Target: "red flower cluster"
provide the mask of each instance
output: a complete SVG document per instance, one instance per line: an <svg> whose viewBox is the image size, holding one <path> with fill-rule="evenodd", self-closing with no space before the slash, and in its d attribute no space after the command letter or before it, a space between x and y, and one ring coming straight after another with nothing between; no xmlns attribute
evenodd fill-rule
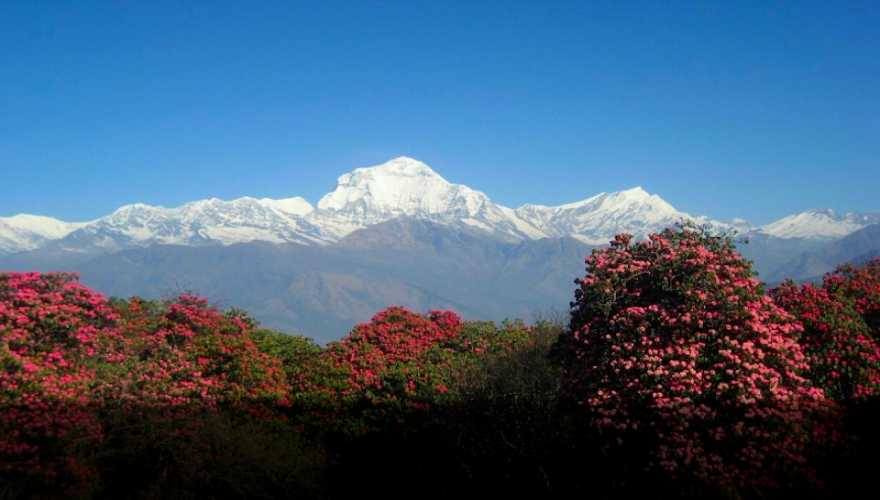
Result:
<svg viewBox="0 0 880 500"><path fill-rule="evenodd" d="M798 318L804 326L804 331L801 335L799 341L810 363L810 379L825 390L827 395L839 401L869 397L880 394L880 348L872 338L867 325L848 299L809 284L800 287L789 281L772 291L771 295L777 303Z"/></svg>
<svg viewBox="0 0 880 500"><path fill-rule="evenodd" d="M462 325L459 316L450 311L431 311L427 316L418 314L401 307L392 306L378 313L368 323L358 324L344 340L329 345L302 374L297 394L304 404L319 414L322 422L336 421L356 432L367 430L367 424L355 415L352 423L340 419L340 414L351 411L353 407L365 407L362 416L380 419L393 414L402 418L402 411L427 409L429 401L449 391L444 379L436 364L429 363L427 353L458 337Z"/></svg>
<svg viewBox="0 0 880 500"><path fill-rule="evenodd" d="M875 340L880 340L880 256L861 266L846 264L839 267L833 272L824 277L824 287L832 293L842 295L852 300L855 308L862 316L871 330Z"/></svg>
<svg viewBox="0 0 880 500"><path fill-rule="evenodd" d="M83 446L88 446L101 438L101 428L90 407L93 402L97 362L121 362L125 356L104 348L119 339L115 315L103 297L78 284L72 274L44 275L29 273L24 274L0 274L0 478L7 474L25 470L49 479L75 470L85 472L81 465L71 458L62 445L68 442L76 442Z"/></svg>
<svg viewBox="0 0 880 500"><path fill-rule="evenodd" d="M91 471L78 453L100 444L120 415L139 419L146 413L182 416L230 405L243 406L246 410L267 412L287 402L290 387L278 360L260 352L250 337L251 325L242 318L217 312L201 299L185 296L169 304L147 303L136 299L113 308L104 297L79 284L74 274L13 274L0 274L0 481L7 475L27 475L57 482L69 481L82 484Z"/></svg>
<svg viewBox="0 0 880 500"><path fill-rule="evenodd" d="M111 392L115 401L141 408L148 406L184 408L192 405L213 408L220 404L264 402L274 405L286 405L289 391L283 368L278 360L259 351L250 336L251 324L242 318L223 314L211 307L202 298L184 295L175 301L160 307L137 299L119 305L120 327L126 342L125 350L137 356L128 356L124 375L118 375L104 388Z"/></svg>
<svg viewBox="0 0 880 500"><path fill-rule="evenodd" d="M401 307L390 307L375 315L370 322L356 326L349 336L329 350L337 366L345 365L350 371L350 390L361 391L368 388L379 390L383 388L382 376L390 366L410 362L437 345L458 336L461 328L460 318L452 311L433 311L427 316L419 315ZM411 380L406 384L413 387L417 381Z"/></svg>
<svg viewBox="0 0 880 500"><path fill-rule="evenodd" d="M394 305L378 313L368 322L356 326L348 336L339 342L332 343L317 356L313 357L299 373L295 396L308 415L321 430L333 429L359 434L387 425L397 425L415 413L424 417L437 405L453 401L479 362L488 356L510 352L534 344L532 329L519 322L506 322L500 330L493 323L481 322L463 323L457 314L451 311L432 311L425 315L419 314Z"/></svg>
<svg viewBox="0 0 880 500"><path fill-rule="evenodd" d="M568 388L612 448L629 440L653 442L649 466L678 477L691 474L700 480L724 486L771 484L780 471L804 465L811 435L806 431L812 412L827 405L825 395L803 376L810 367L796 340L802 326L764 294L747 261L740 257L729 238L712 236L687 228L653 235L646 241L633 244L629 235L617 236L609 248L595 250L587 260L587 276L578 282L568 338L563 339L563 349L568 351L566 374Z"/></svg>

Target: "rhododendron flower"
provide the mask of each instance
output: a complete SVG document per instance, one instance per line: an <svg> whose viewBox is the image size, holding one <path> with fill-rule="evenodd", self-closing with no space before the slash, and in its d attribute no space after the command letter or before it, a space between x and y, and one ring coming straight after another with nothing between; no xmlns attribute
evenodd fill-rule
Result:
<svg viewBox="0 0 880 500"><path fill-rule="evenodd" d="M880 348L871 336L867 326L848 298L808 284L799 287L790 281L771 291L774 300L800 320L805 330L799 337L799 341L810 362L810 378L823 388L828 395L842 401L870 397L880 394Z"/></svg>
<svg viewBox="0 0 880 500"><path fill-rule="evenodd" d="M823 287L831 293L844 296L852 300L855 309L863 318L871 330L875 339L880 341L880 257L877 257L861 266L850 264L844 264L824 277Z"/></svg>
<svg viewBox="0 0 880 500"><path fill-rule="evenodd" d="M595 250L586 260L587 272L575 292L569 334L560 340L560 351L565 353L565 376L569 394L612 448L632 441L653 442L648 466L675 476L692 476L707 483L732 486L771 484L781 471L802 468L811 445L810 419L831 407L824 394L805 377L810 367L797 339L803 327L764 294L748 263L738 254L729 238L711 236L690 227L651 235L648 240L634 244L629 234L616 237L609 248Z"/></svg>
<svg viewBox="0 0 880 500"><path fill-rule="evenodd" d="M94 480L90 467L76 456L77 451L100 445L112 423L105 420L109 415L124 416L140 421L146 413L185 420L188 415L234 405L245 411L269 413L288 404L290 388L279 361L259 351L250 337L250 324L236 317L227 317L197 297L187 296L158 306L136 299L118 304L118 311L102 296L79 284L74 274L5 273L0 275L0 481L38 475L42 482L81 483Z"/></svg>

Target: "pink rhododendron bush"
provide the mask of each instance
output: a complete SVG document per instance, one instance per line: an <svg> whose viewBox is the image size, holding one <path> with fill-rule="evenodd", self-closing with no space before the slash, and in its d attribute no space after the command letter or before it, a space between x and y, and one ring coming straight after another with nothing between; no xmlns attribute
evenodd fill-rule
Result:
<svg viewBox="0 0 880 500"><path fill-rule="evenodd" d="M115 402L135 408L155 407L164 410L185 408L191 405L199 405L206 408L264 402L266 407L288 404L289 386L279 360L260 351L250 336L252 325L247 317L225 315L210 306L202 298L184 295L174 301L160 306L137 299L117 305L120 327L127 351L137 356L127 356L116 376L124 381L104 386Z"/></svg>
<svg viewBox="0 0 880 500"><path fill-rule="evenodd" d="M296 392L301 406L318 419L318 424L326 428L337 427L346 432L362 433L377 427L393 425L417 413L426 414L435 406L451 400L457 387L470 368L482 356L512 348L528 339L528 328L511 329L494 335L480 335L472 328L465 326L458 315L450 311L431 311L425 316L394 305L378 313L369 322L358 325L342 340L331 344L302 371Z"/></svg>
<svg viewBox="0 0 880 500"><path fill-rule="evenodd" d="M96 385L96 365L101 362L111 363L121 361L121 356L104 344L115 343L119 337L115 314L103 297L78 284L71 275L60 274L45 276L30 274L0 274L0 478L26 473L46 481L73 482L90 474L87 465L70 452L70 447L88 449L102 439L102 428L90 406L95 402L93 391Z"/></svg>
<svg viewBox="0 0 880 500"><path fill-rule="evenodd" d="M789 311L803 324L804 331L798 338L810 365L809 379L824 389L828 396L842 402L857 399L871 398L880 394L880 348L871 336L867 325L848 298L808 284L798 286L791 282L787 282L772 291L772 295L777 304Z"/></svg>
<svg viewBox="0 0 880 500"><path fill-rule="evenodd" d="M830 293L838 294L851 299L857 312L862 315L865 321L872 330L872 334L876 340L880 340L880 256L861 266L846 264L839 267L833 272L825 276L823 285Z"/></svg>
<svg viewBox="0 0 880 500"><path fill-rule="evenodd" d="M279 411L289 405L290 388L279 360L261 352L250 338L251 325L245 318L222 314L200 299L186 296L168 303L147 303L136 299L111 305L104 297L79 284L73 274L12 274L0 274L0 485L13 481L21 488L49 488L53 491L80 492L110 478L99 477L103 459L123 460L127 445L154 447L154 451L180 455L174 458L198 470L199 462L210 463L205 437L205 416L221 412L259 417L267 426L284 417Z"/></svg>
<svg viewBox="0 0 880 500"><path fill-rule="evenodd" d="M569 333L561 340L568 355L564 372L569 391L609 450L627 450L628 443L646 443L650 453L645 466L668 477L694 480L726 489L770 486L805 473L812 439L822 430L811 427L831 405L823 391L806 378L811 366L797 341L803 327L765 295L749 264L735 250L731 239L705 235L702 231L686 228L652 235L649 240L636 243L627 234L616 237L609 248L594 250L586 262L587 272L575 294Z"/></svg>

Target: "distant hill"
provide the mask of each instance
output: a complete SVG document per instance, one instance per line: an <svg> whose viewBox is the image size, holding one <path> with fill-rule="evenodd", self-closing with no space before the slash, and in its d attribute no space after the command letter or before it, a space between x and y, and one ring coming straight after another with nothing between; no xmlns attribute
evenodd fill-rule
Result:
<svg viewBox="0 0 880 500"><path fill-rule="evenodd" d="M592 247L569 237L512 243L490 238L476 231L454 229L431 222L404 219L392 221L356 231L333 246L321 247L258 242L223 246L189 246L159 245L101 255L85 261L73 259L68 265L57 259L29 262L21 256L0 262L4 269L70 270L80 272L85 283L109 295L161 297L189 291L203 295L220 306L237 306L249 310L266 325L292 332L302 332L324 342L345 335L353 324L369 319L375 312L393 303L421 310L452 307L466 317L492 319L529 318L554 312L565 312L574 290L573 279L583 273L583 260Z"/></svg>

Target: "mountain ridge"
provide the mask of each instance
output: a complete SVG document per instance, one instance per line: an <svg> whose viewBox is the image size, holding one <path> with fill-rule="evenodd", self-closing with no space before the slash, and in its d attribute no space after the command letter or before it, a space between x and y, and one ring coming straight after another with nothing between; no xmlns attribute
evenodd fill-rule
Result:
<svg viewBox="0 0 880 500"><path fill-rule="evenodd" d="M196 246L225 245L255 241L325 246L339 241L355 231L401 217L416 218L451 227L476 229L496 238L510 242L549 238L570 237L591 245L605 244L617 233L628 232L640 238L685 220L708 225L719 230L769 235L778 238L828 240L841 238L880 220L880 214L838 214L828 210L810 210L789 216L760 227L752 227L740 218L728 223L680 211L656 194L650 193L640 186L615 192L602 192L581 200L554 206L527 203L515 208L496 204L483 192L461 184L451 183L426 164L412 158L401 156L378 165L357 168L338 177L335 188L320 199L315 207L301 196L279 199L243 197L227 201L215 198L194 201L172 208L136 203L122 206L110 214L85 223L70 223L42 216L22 215L0 219L0 255L49 248L60 252L103 253L160 244L175 244Z"/></svg>

